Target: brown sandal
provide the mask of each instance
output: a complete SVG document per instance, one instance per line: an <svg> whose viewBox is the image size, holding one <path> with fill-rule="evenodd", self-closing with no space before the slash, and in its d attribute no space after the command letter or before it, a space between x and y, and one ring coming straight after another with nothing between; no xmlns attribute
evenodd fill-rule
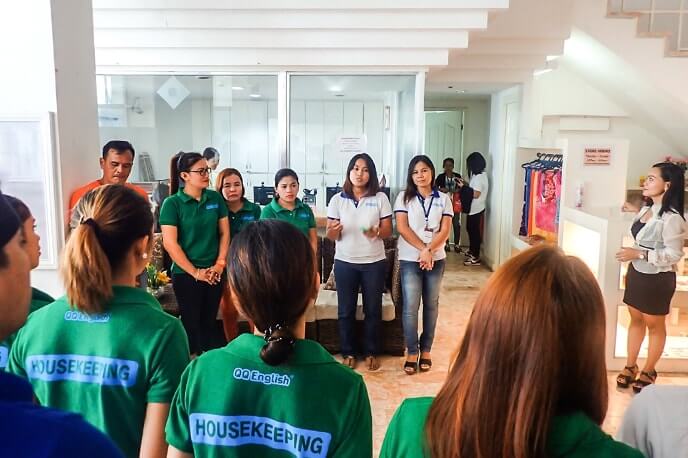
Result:
<svg viewBox="0 0 688 458"><path fill-rule="evenodd" d="M380 364L378 359L374 356L370 355L365 358L365 360L368 371L376 371L380 368Z"/></svg>
<svg viewBox="0 0 688 458"><path fill-rule="evenodd" d="M342 362L342 364L352 369L355 369L356 365L356 358L353 356L344 356Z"/></svg>
<svg viewBox="0 0 688 458"><path fill-rule="evenodd" d="M628 388L630 385L636 378L638 371L638 367L636 363L635 365L631 366L625 366L621 373L617 377L616 382L618 387L623 388Z"/></svg>
<svg viewBox="0 0 688 458"><path fill-rule="evenodd" d="M642 389L650 385L655 383L658 373L654 370L649 372L641 371L637 379L633 382L632 386L634 393L641 393ZM645 376L646 380L643 379Z"/></svg>

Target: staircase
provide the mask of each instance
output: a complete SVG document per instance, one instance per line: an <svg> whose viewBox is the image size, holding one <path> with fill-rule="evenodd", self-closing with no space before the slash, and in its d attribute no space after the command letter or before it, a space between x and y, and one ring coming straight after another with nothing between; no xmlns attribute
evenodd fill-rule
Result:
<svg viewBox="0 0 688 458"><path fill-rule="evenodd" d="M608 0L608 8L607 17L614 18L632 18L637 19L637 33L638 37L655 38L663 38L665 42L665 57L688 57L688 0Z"/></svg>

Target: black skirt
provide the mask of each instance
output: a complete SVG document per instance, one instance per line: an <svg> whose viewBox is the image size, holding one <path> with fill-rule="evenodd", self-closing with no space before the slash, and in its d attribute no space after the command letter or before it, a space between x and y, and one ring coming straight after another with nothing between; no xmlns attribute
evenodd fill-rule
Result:
<svg viewBox="0 0 688 458"><path fill-rule="evenodd" d="M624 295L623 302L645 314L652 315L667 315L670 310L670 304L676 288L676 272L664 272L653 274L639 273L630 262L626 279L626 287Z"/></svg>

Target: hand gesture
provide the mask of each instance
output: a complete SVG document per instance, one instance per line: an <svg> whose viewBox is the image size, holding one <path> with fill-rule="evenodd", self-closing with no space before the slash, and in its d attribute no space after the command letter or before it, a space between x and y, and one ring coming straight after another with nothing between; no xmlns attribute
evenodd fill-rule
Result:
<svg viewBox="0 0 688 458"><path fill-rule="evenodd" d="M373 240L379 236L379 227L377 226L373 226L362 232L368 239Z"/></svg>
<svg viewBox="0 0 688 458"><path fill-rule="evenodd" d="M420 266L422 270L432 270L434 266L434 262L433 258L432 253L428 247L426 247L420 252L419 259Z"/></svg>
<svg viewBox="0 0 688 458"><path fill-rule="evenodd" d="M641 259L641 255L642 251L632 248L621 248L620 252L617 252L615 256L617 261L624 262Z"/></svg>
<svg viewBox="0 0 688 458"><path fill-rule="evenodd" d="M327 226L327 237L333 240L338 240L341 236L343 228L342 223L338 220L329 220Z"/></svg>
<svg viewBox="0 0 688 458"><path fill-rule="evenodd" d="M636 213L640 211L640 207L630 202L625 202L622 207L622 212L625 212Z"/></svg>

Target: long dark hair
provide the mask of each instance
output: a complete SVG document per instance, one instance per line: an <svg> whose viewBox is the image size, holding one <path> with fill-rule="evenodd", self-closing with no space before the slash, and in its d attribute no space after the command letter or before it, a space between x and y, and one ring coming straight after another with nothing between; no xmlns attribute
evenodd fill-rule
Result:
<svg viewBox="0 0 688 458"><path fill-rule="evenodd" d="M366 153L359 153L352 157L347 167L345 179L343 186L343 191L347 194L351 196L353 195L353 185L350 179L350 173L359 159L363 159L366 163L366 167L368 168L369 176L369 180L366 186L365 196L375 196L379 190L379 183L375 164L372 158Z"/></svg>
<svg viewBox="0 0 688 458"><path fill-rule="evenodd" d="M88 192L79 202L75 211L82 216L82 220L70 235L65 248L61 267L61 271L70 304L87 313L97 313L102 311L105 304L112 296L112 277L121 267L133 244L142 237L151 236L148 244L152 243L153 218L150 203L130 188L120 185L105 185Z"/></svg>
<svg viewBox="0 0 688 458"><path fill-rule="evenodd" d="M299 178L295 171L289 168L284 168L277 171L275 175L274 183L275 190L275 194L274 196L275 200L279 200L279 196L277 191L277 187L279 183L283 178L288 177L293 177L299 184Z"/></svg>
<svg viewBox="0 0 688 458"><path fill-rule="evenodd" d="M446 380L432 404L425 426L425 444L432 457L471 457L539 458L547 456L546 446L553 416L581 411L599 426L603 421L608 407L607 377L603 350L605 343L605 309L603 296L592 273L580 259L563 254L557 247L541 246L523 252L509 260L493 274L477 298L464 337Z"/></svg>
<svg viewBox="0 0 688 458"><path fill-rule="evenodd" d="M266 363L274 366L284 363L293 351L295 340L292 327L303 315L316 294L314 254L307 238L291 224L278 220L262 220L249 225L234 238L230 246L228 271L228 281L232 296L242 311L265 336L266 343L259 354ZM296 268L284 268L284 262L287 258Z"/></svg>
<svg viewBox="0 0 688 458"><path fill-rule="evenodd" d="M243 178L241 174L237 169L233 168L224 168L218 175L216 182L216 188L217 192L223 195L222 192L223 182L226 177L234 175L238 176L242 187L242 191L241 198L244 198L246 190L244 184Z"/></svg>
<svg viewBox="0 0 688 458"><path fill-rule="evenodd" d="M31 211L25 203L19 199L10 195L5 194L4 196L6 200L12 207L16 213L19 218L21 223L24 224L32 215Z"/></svg>
<svg viewBox="0 0 688 458"><path fill-rule="evenodd" d="M416 165L420 162L425 163L431 170L431 186L434 187L435 179L435 169L434 165L429 157L425 155L417 155L411 159L408 169L406 184L406 188L404 192L404 202L407 203L417 195L417 187L413 181L413 172Z"/></svg>
<svg viewBox="0 0 688 458"><path fill-rule="evenodd" d="M659 169L662 180L669 183L669 187L663 196L661 209L658 216L660 217L666 212L672 212L678 214L685 219L683 214L684 208L684 200L685 178L683 170L676 164L670 162L654 163L653 168Z"/></svg>
<svg viewBox="0 0 688 458"><path fill-rule="evenodd" d="M190 171L193 166L199 161L205 159L200 153L194 152L185 152L181 151L173 156L170 162L170 195L175 194L179 188L180 181L183 181L179 173Z"/></svg>
<svg viewBox="0 0 688 458"><path fill-rule="evenodd" d="M484 172L486 168L486 161L482 154L478 152L472 152L466 159L466 164L469 177L480 174Z"/></svg>

